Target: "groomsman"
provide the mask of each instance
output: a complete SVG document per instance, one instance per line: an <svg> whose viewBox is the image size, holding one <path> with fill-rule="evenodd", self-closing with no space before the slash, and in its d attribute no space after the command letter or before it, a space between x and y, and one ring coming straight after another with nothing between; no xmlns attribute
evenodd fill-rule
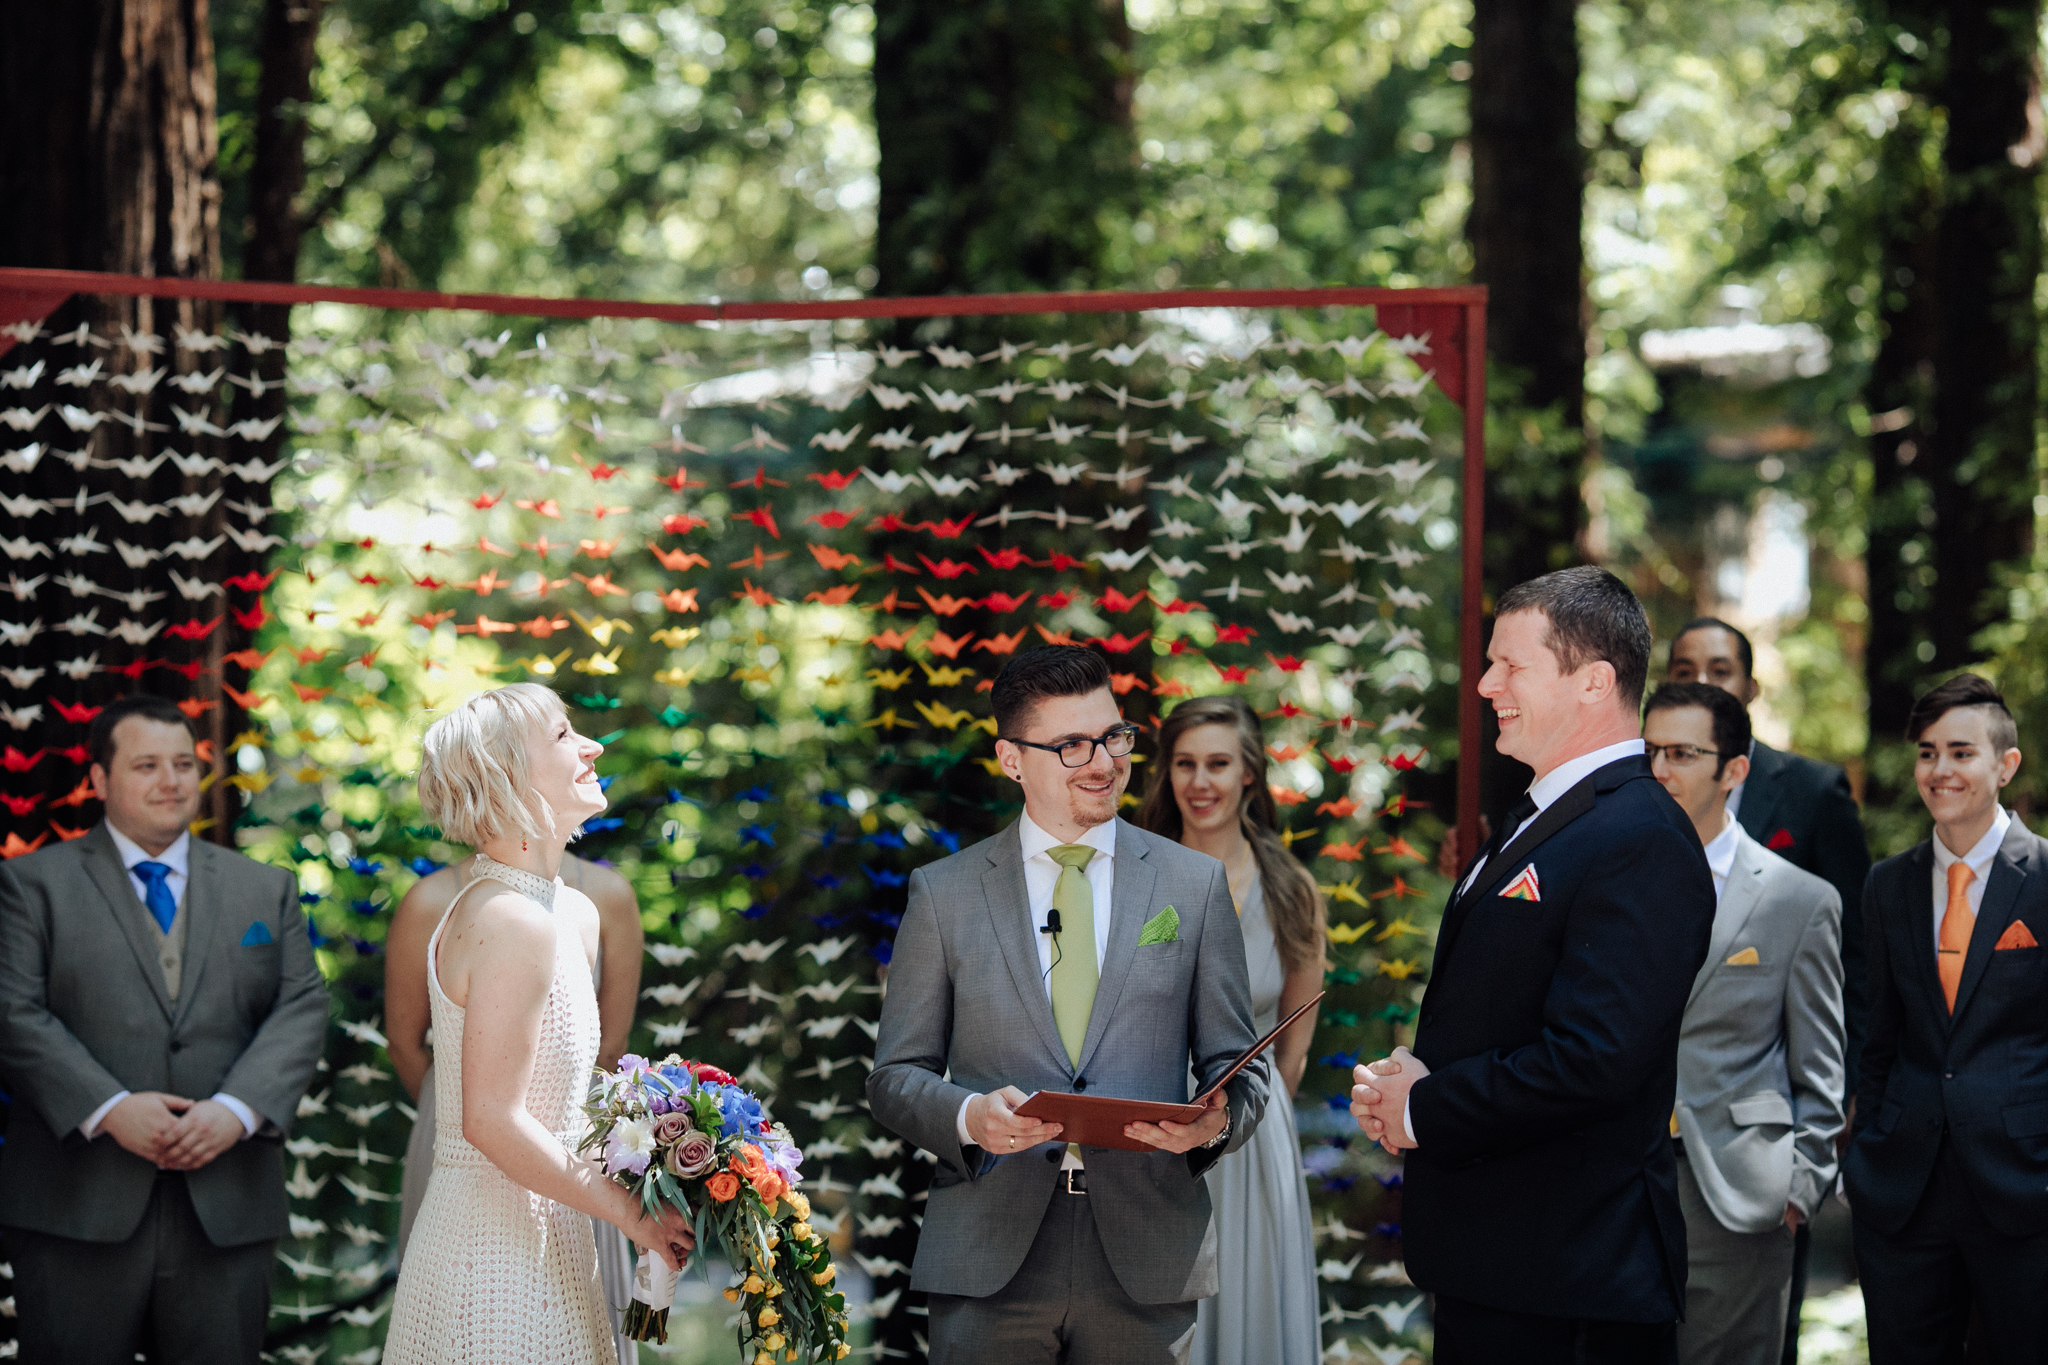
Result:
<svg viewBox="0 0 2048 1365"><path fill-rule="evenodd" d="M186 717L167 699L135 695L109 704L92 725L90 777L106 818L82 838L0 865L0 1083L16 1097L6 1142L0 1146L0 1227L5 1227L24 1365L124 1365L145 1350L152 1362L256 1362L264 1340L275 1240L288 1229L282 1141L322 1052L328 1000L290 874L191 838L199 797L199 765Z"/></svg>
<svg viewBox="0 0 2048 1365"><path fill-rule="evenodd" d="M1480 691L1500 721L1498 749L1532 767L1536 779L1459 882L1445 913L1413 1049L1356 1070L1351 1110L1367 1135L1407 1153L1404 1193L1405 1262L1416 1284L1434 1293L1437 1365L1655 1365L1676 1360L1676 1324L1685 1303L1686 1247L1670 1134L1679 1030L1686 996L1706 957L1715 913L1713 883L1693 823L1651 775L1638 719L1652 640L1642 605L1612 573L1586 566L1545 575L1502 594Z"/></svg>
<svg viewBox="0 0 2048 1365"><path fill-rule="evenodd" d="M1865 893L1872 1011L1845 1174L1867 1315L1871 1365L1936 1365L1960 1337L1974 1300L1981 1332L1972 1334L1995 1362L2040 1362L2048 1353L2048 1003L2048 961L2039 939L2048 932L2048 847L1997 799L2022 762L2015 723L1997 690L1981 676L1961 674L1927 692L1910 713L1908 736L1917 746L1915 784L1934 821L1933 838L1874 867Z"/></svg>
<svg viewBox="0 0 2048 1365"><path fill-rule="evenodd" d="M1726 809L1753 839L1802 870L1819 875L1837 890L1841 906L1846 1075L1854 1077L1865 1031L1866 1002L1861 895L1871 862L1860 814L1844 771L1837 766L1779 750L1752 738L1748 777L1730 792ZM1688 623L1672 641L1667 664L1667 681L1708 683L1732 694L1748 707L1762 690L1754 677L1754 651L1748 636L1719 618L1703 617ZM1804 1298L1811 1227L1802 1223L1795 1237L1793 1279L1780 1365L1797 1365L1800 1306Z"/></svg>
<svg viewBox="0 0 2048 1365"><path fill-rule="evenodd" d="M1771 1365L1781 1356L1793 1268L1794 1232L1808 1222L1834 1182L1844 1091L1838 895L1828 884L1762 847L1726 811L1728 795L1747 777L1751 726L1744 706L1731 693L1710 685L1665 683L1647 702L1644 729L1653 773L1694 822L1714 881L1718 904L1707 961L1692 984L1679 1041L1677 1102L1671 1124L1688 1246L1687 1312L1677 1337L1682 1365Z"/></svg>

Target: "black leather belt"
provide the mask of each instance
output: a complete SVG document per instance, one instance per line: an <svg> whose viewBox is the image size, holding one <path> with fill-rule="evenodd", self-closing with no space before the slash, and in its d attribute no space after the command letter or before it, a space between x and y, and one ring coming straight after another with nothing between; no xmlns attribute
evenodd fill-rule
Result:
<svg viewBox="0 0 2048 1365"><path fill-rule="evenodd" d="M1086 1173L1085 1168L1062 1168L1058 1188L1062 1192L1074 1195L1083 1195L1087 1194Z"/></svg>

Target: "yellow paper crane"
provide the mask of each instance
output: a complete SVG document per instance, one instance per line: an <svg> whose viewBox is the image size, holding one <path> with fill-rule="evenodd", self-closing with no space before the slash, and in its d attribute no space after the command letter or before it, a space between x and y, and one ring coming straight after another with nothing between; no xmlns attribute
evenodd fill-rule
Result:
<svg viewBox="0 0 2048 1365"><path fill-rule="evenodd" d="M738 680L772 684L775 680L775 673L773 667L755 666L732 669L730 676Z"/></svg>
<svg viewBox="0 0 2048 1365"><path fill-rule="evenodd" d="M1383 961L1378 966L1379 973L1397 980L1404 980L1421 970L1420 959Z"/></svg>
<svg viewBox="0 0 2048 1365"><path fill-rule="evenodd" d="M892 691L897 690L909 682L912 676L911 670L907 669L897 672L878 668L868 670L867 676L877 687Z"/></svg>
<svg viewBox="0 0 2048 1365"><path fill-rule="evenodd" d="M862 723L863 728L882 728L888 731L898 728L915 728L914 724L899 717L892 706L869 720Z"/></svg>
<svg viewBox="0 0 2048 1365"><path fill-rule="evenodd" d="M1319 888L1330 901L1349 903L1364 907L1369 904L1360 890L1361 878L1353 878L1348 881L1329 885L1320 885Z"/></svg>
<svg viewBox="0 0 2048 1365"><path fill-rule="evenodd" d="M651 633L650 640L655 643L673 647L680 647L701 633L702 627L667 627Z"/></svg>
<svg viewBox="0 0 2048 1365"><path fill-rule="evenodd" d="M577 660L572 666L576 671L591 675L612 675L620 672L618 661L624 645L614 646L609 654L595 652L586 658Z"/></svg>
<svg viewBox="0 0 2048 1365"><path fill-rule="evenodd" d="M599 616L592 619L586 619L571 608L568 613L574 622L597 642L600 647L610 645L612 632L618 630L628 634L634 633L634 626L624 619Z"/></svg>
<svg viewBox="0 0 2048 1365"><path fill-rule="evenodd" d="M1393 937L1405 935L1417 935L1420 931L1414 923L1403 916L1389 922L1381 932L1375 936L1374 942L1384 942Z"/></svg>
<svg viewBox="0 0 2048 1365"><path fill-rule="evenodd" d="M968 678L978 676L977 671L971 668L957 667L945 667L935 668L920 661L919 665L925 673L929 682L935 686L953 686Z"/></svg>
<svg viewBox="0 0 2048 1365"><path fill-rule="evenodd" d="M1371 930L1375 921L1369 920L1361 924L1354 925L1333 923L1328 926L1328 936L1332 942L1342 945L1348 945L1356 942Z"/></svg>
<svg viewBox="0 0 2048 1365"><path fill-rule="evenodd" d="M928 704L917 700L914 705L927 721L949 731L956 731L962 723L971 722L974 718L971 713L953 710L941 701Z"/></svg>
<svg viewBox="0 0 2048 1365"><path fill-rule="evenodd" d="M513 661L524 665L530 673L540 676L551 676L555 674L560 664L569 659L574 652L573 647L562 651L551 658L542 654L536 654L530 658Z"/></svg>
<svg viewBox="0 0 2048 1365"><path fill-rule="evenodd" d="M669 686L678 687L684 686L692 682L702 666L695 666L688 668L677 666L656 672L653 676L654 680Z"/></svg>

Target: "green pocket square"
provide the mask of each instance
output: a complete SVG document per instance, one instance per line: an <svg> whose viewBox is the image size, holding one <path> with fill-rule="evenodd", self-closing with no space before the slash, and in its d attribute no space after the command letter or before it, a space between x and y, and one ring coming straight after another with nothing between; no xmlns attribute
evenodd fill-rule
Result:
<svg viewBox="0 0 2048 1365"><path fill-rule="evenodd" d="M1143 925L1138 942L1138 947L1178 942L1179 917L1173 906L1169 905Z"/></svg>

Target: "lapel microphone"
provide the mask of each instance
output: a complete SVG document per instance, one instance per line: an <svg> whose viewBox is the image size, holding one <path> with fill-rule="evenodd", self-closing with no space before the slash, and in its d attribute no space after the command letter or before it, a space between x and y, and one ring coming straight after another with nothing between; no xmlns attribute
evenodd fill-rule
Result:
<svg viewBox="0 0 2048 1365"><path fill-rule="evenodd" d="M1059 935L1062 931L1061 919L1057 908L1049 909L1046 922L1039 931L1044 934Z"/></svg>

